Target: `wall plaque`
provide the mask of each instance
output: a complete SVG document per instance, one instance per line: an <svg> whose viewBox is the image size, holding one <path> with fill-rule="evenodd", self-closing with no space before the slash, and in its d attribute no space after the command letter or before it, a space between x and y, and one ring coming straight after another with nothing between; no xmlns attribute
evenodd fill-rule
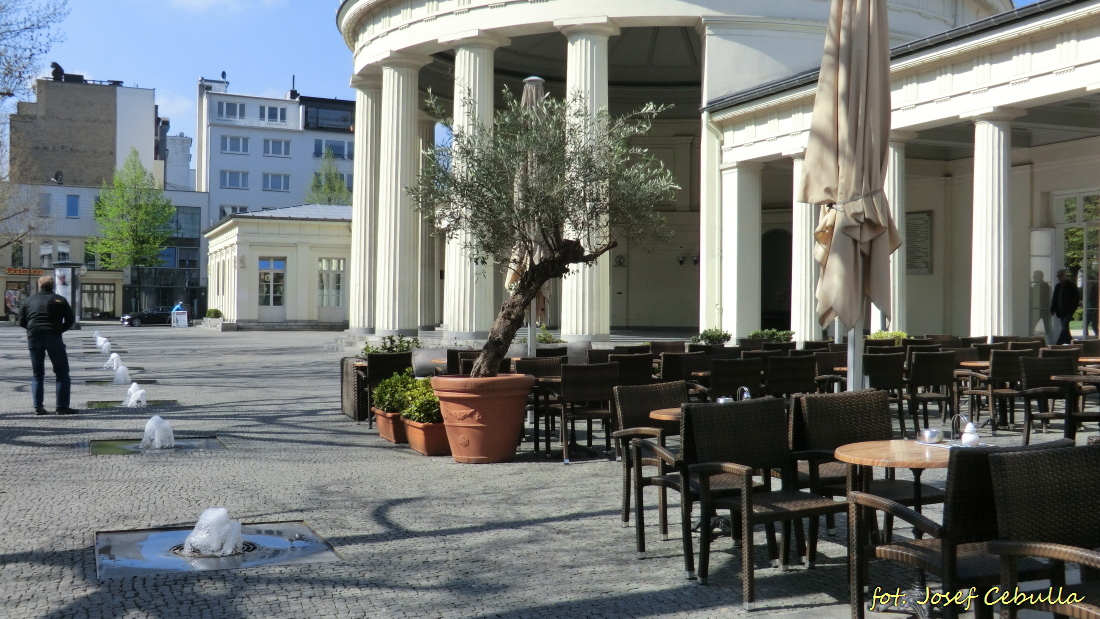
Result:
<svg viewBox="0 0 1100 619"><path fill-rule="evenodd" d="M907 212L904 245L906 253L906 274L932 274L932 211Z"/></svg>

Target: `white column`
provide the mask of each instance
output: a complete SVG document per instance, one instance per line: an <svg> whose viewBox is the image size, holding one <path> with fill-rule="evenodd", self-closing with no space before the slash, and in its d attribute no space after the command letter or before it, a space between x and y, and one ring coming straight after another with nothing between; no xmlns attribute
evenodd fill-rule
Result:
<svg viewBox="0 0 1100 619"><path fill-rule="evenodd" d="M444 290L444 323L447 330L444 338L462 340L487 338L496 313L496 307L493 301L493 280L495 273L492 262L479 265L463 248L467 236L461 234L456 238L447 241L446 248ZM457 132L468 128L475 123L490 127L493 119L494 71L494 50L508 41L479 31L475 36L467 36L460 39L440 42L453 44L455 52L454 109L454 127Z"/></svg>
<svg viewBox="0 0 1100 619"><path fill-rule="evenodd" d="M376 263L375 250L376 246L375 233L377 218L377 189L378 185L382 84L381 75L354 75L351 80L351 86L356 89L356 103L354 125L354 144L351 240L351 250L349 264L349 334L368 334L374 332L374 290Z"/></svg>
<svg viewBox="0 0 1100 619"><path fill-rule="evenodd" d="M419 240L419 329L424 330L434 330L436 326L435 311L436 283L438 279L435 250L436 239L433 235L433 228L422 216L418 216ZM427 117L421 117L419 124L419 147L422 154L419 160L422 166L425 160L424 153L433 147L435 138L435 120Z"/></svg>
<svg viewBox="0 0 1100 619"><path fill-rule="evenodd" d="M419 168L418 101L418 71L430 59L409 54L394 53L381 62L383 83L382 92L380 152L385 154L380 160L378 199L378 217L375 328L376 335L416 335L418 325L419 237L418 216L406 188L415 183Z"/></svg>
<svg viewBox="0 0 1100 619"><path fill-rule="evenodd" d="M818 266L813 256L814 239L813 234L818 222L819 207L802 202L792 202L792 253L791 294L791 328L794 332L794 339L799 342L820 339L821 328L817 319L815 294L818 274ZM797 195L803 172L804 152L799 152L792 155L793 169L793 189L792 196Z"/></svg>
<svg viewBox="0 0 1100 619"><path fill-rule="evenodd" d="M973 195L971 317L970 324L971 336L1012 334L1011 230L1010 206L1010 176L1011 120L1021 114L1019 110L996 108L975 116Z"/></svg>
<svg viewBox="0 0 1100 619"><path fill-rule="evenodd" d="M702 119L700 159L700 264L699 331L718 326L722 323L721 299L722 287L721 257L722 253L721 238L722 225L719 165L721 161L722 136L720 132L710 121L710 112L704 112Z"/></svg>
<svg viewBox="0 0 1100 619"><path fill-rule="evenodd" d="M722 328L732 334L734 338L746 336L750 331L760 328L761 306L761 223L762 189L761 179L763 164L750 162L736 162L722 165L722 302Z"/></svg>
<svg viewBox="0 0 1100 619"><path fill-rule="evenodd" d="M604 17L600 22L589 19L584 23L554 22L567 38L567 96L582 95L589 112L593 116L608 105L608 39L618 33L618 28ZM574 267L562 284L562 301L561 336L567 341L608 341L610 337L610 283L609 258L605 257L588 266ZM590 239L579 239L587 251L592 248Z"/></svg>
<svg viewBox="0 0 1100 619"><path fill-rule="evenodd" d="M890 206L891 215L901 238L904 240L906 232L906 192L905 188L906 170L906 161L905 146L906 142L916 137L916 132L892 131L890 135L889 150L889 158L886 176L884 180L884 192ZM891 294L890 319L888 326L890 331L907 331L906 262L907 246L904 244L890 256Z"/></svg>

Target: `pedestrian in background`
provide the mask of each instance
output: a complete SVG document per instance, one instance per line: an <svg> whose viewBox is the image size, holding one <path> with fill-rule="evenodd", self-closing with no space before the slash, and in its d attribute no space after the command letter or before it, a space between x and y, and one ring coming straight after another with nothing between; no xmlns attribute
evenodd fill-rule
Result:
<svg viewBox="0 0 1100 619"><path fill-rule="evenodd" d="M62 334L74 325L74 316L71 306L65 298L55 293L55 279L51 276L41 276L38 281L39 292L26 299L19 309L19 323L26 331L32 367L32 396L35 413L40 416L47 413L44 403L44 361L48 354L55 374L56 392L56 413L61 414L76 414L78 410L70 408L71 386L67 353Z"/></svg>
<svg viewBox="0 0 1100 619"><path fill-rule="evenodd" d="M1054 287L1050 309L1052 314L1058 318L1060 329L1056 344L1069 344L1073 341L1070 332L1070 322L1080 303L1080 298L1077 285L1072 279L1068 278L1066 269L1062 269L1057 272L1058 283Z"/></svg>

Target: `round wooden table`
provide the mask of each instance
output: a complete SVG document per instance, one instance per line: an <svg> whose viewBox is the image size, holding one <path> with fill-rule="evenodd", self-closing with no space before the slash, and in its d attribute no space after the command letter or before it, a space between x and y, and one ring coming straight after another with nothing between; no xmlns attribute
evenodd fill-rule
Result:
<svg viewBox="0 0 1100 619"><path fill-rule="evenodd" d="M920 478L924 469L933 468L947 468L950 449L945 445L941 446L927 445L908 440L880 440L848 444L837 448L833 454L839 460L855 466L856 487L866 488L871 478L871 468L876 466L891 468L909 468L914 476L914 488L915 510L919 513L921 509L921 485Z"/></svg>
<svg viewBox="0 0 1100 619"><path fill-rule="evenodd" d="M1100 364L1100 357L1087 357L1083 356L1078 358L1078 363L1080 364L1091 365Z"/></svg>
<svg viewBox="0 0 1100 619"><path fill-rule="evenodd" d="M674 408L664 408L651 411L650 416L652 419L666 421L682 421L682 409L678 407Z"/></svg>
<svg viewBox="0 0 1100 619"><path fill-rule="evenodd" d="M1075 439L1077 422L1072 421L1072 417L1077 414L1077 394L1075 385L1083 385L1087 384L1100 385L1100 375L1092 374L1077 374L1073 375L1054 375L1049 378L1053 381L1063 383L1067 392L1065 396L1066 418L1064 426L1064 438Z"/></svg>
<svg viewBox="0 0 1100 619"><path fill-rule="evenodd" d="M984 369L988 369L990 365L990 361L961 361L958 365L964 368L979 370Z"/></svg>

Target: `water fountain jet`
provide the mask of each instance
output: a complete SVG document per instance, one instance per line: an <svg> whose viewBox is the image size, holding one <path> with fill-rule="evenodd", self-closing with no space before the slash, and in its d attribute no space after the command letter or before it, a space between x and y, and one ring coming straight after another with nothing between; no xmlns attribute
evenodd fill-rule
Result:
<svg viewBox="0 0 1100 619"><path fill-rule="evenodd" d="M104 370L116 370L122 365L121 360L118 353L111 353L110 357L103 367Z"/></svg>
<svg viewBox="0 0 1100 619"><path fill-rule="evenodd" d="M194 530L187 536L180 554L189 556L208 557L224 557L241 553L244 548L244 544L241 532L241 523L230 519L227 509L219 507L204 509Z"/></svg>
<svg viewBox="0 0 1100 619"><path fill-rule="evenodd" d="M113 384L124 385L131 382L129 372L127 367L120 365L116 368Z"/></svg>
<svg viewBox="0 0 1100 619"><path fill-rule="evenodd" d="M171 449L175 447L175 443L173 431L170 423L158 415L155 415L148 420L145 426L143 438L140 445L140 449Z"/></svg>

